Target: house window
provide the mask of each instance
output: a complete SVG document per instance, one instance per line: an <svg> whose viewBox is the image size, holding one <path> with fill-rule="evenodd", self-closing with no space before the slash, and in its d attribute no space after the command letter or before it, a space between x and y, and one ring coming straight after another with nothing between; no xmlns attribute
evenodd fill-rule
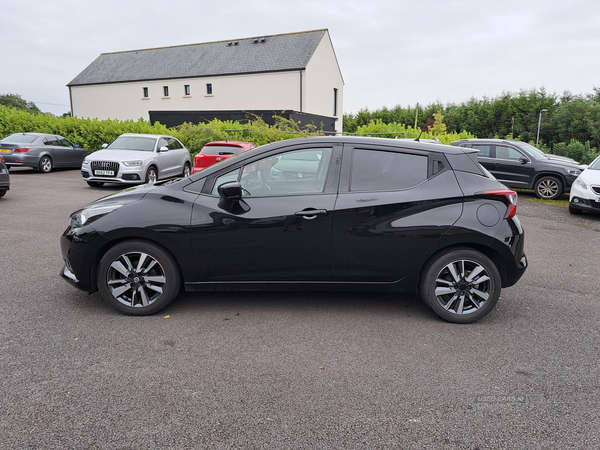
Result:
<svg viewBox="0 0 600 450"><path fill-rule="evenodd" d="M338 90L339 89L335 88L333 90L333 116L337 116L337 112L338 94Z"/></svg>
<svg viewBox="0 0 600 450"><path fill-rule="evenodd" d="M207 95L211 95L213 94L213 90L212 85L211 83L207 83L206 86L206 93Z"/></svg>
<svg viewBox="0 0 600 450"><path fill-rule="evenodd" d="M169 95L169 90L168 86L163 86L163 95L164 97L168 97Z"/></svg>
<svg viewBox="0 0 600 450"><path fill-rule="evenodd" d="M189 96L191 91L190 90L190 85L184 85L184 95Z"/></svg>
<svg viewBox="0 0 600 450"><path fill-rule="evenodd" d="M148 99L149 95L148 87L143 87L143 97Z"/></svg>

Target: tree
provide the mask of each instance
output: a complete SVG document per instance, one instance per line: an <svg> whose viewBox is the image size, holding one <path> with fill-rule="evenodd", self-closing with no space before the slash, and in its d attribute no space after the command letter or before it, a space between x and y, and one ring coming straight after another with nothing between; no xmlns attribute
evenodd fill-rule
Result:
<svg viewBox="0 0 600 450"><path fill-rule="evenodd" d="M4 95L0 95L0 105L6 106L36 114L40 114L41 110L32 102L28 102L19 95L10 93Z"/></svg>

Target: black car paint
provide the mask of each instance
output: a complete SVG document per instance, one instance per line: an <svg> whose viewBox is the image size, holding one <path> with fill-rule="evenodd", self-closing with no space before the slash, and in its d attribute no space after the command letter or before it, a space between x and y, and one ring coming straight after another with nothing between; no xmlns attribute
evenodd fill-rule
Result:
<svg viewBox="0 0 600 450"><path fill-rule="evenodd" d="M10 177L9 173L8 168L5 163L4 158L1 154L0 156L0 197L3 197L10 188Z"/></svg>
<svg viewBox="0 0 600 450"><path fill-rule="evenodd" d="M484 177L474 160L475 151L434 144L398 142L383 139L343 138L310 138L266 145L245 156L236 157L205 169L189 178L174 182L140 186L100 200L107 203L134 196L135 200L82 227L67 229L61 238L62 254L77 278L77 282L62 275L68 282L85 291L97 291L96 274L100 258L113 245L126 239L145 239L159 244L176 257L187 291L221 289L376 289L415 292L421 269L437 253L455 246L466 246L477 249L492 259L500 270L503 288L516 283L524 271L523 232L517 217L504 219L508 208L504 203L477 196L480 191L503 188L497 181ZM320 147L328 145L334 149L323 194L276 197L245 197L238 203L243 207L227 210L219 206L221 198L210 194L217 176L285 149ZM428 155L442 169L416 188L390 192L349 192L347 163L353 149L367 146L393 151L404 150ZM477 218L480 210L492 217Z"/></svg>

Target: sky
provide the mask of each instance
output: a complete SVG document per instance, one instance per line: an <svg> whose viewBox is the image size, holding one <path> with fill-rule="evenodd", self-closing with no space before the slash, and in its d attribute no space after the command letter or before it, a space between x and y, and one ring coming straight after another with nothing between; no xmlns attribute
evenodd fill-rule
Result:
<svg viewBox="0 0 600 450"><path fill-rule="evenodd" d="M343 113L355 114L364 108L372 111L387 107L461 103L473 98L494 98L503 94L544 88L548 94L587 94L600 85L600 0L410 0L294 0L168 0L105 0L98 2L75 0L0 0L0 34L2 66L0 73L0 95L13 93L35 103L42 111L60 115L70 110L68 83L103 53L264 36L328 28L344 81Z"/></svg>

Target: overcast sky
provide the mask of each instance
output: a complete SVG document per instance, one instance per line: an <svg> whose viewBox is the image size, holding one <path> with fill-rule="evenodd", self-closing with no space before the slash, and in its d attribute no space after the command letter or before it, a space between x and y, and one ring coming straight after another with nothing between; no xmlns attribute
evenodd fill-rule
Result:
<svg viewBox="0 0 600 450"><path fill-rule="evenodd" d="M77 0L2 0L0 34L2 66L0 74L0 94L15 93L36 104L43 111L59 115L70 110L68 83L102 53L244 38L328 28L344 80L344 113L356 113L360 110L434 103L460 103L471 98L496 97L505 92L544 88L549 93L587 94L600 84L600 0L360 0L337 1L313 0L147 0L143 1L111 0L92 2Z"/></svg>

